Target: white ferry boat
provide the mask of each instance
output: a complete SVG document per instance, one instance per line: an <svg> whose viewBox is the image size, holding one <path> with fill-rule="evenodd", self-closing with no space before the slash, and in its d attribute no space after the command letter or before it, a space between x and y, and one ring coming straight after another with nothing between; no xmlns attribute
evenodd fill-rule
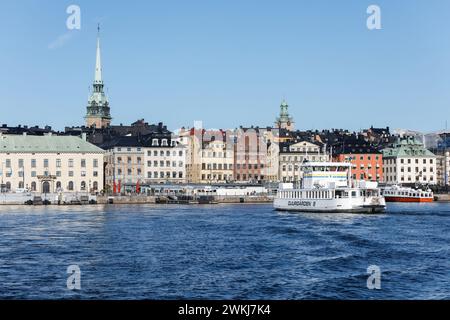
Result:
<svg viewBox="0 0 450 320"><path fill-rule="evenodd" d="M426 191L418 189L414 189L405 187L402 187L398 185L394 185L385 188L381 191L387 202L434 202L434 195L432 191L428 189Z"/></svg>
<svg viewBox="0 0 450 320"><path fill-rule="evenodd" d="M300 180L300 187L296 189L292 183L287 183L280 184L280 188L274 201L274 208L278 210L287 211L314 212L322 212L376 213L383 212L386 207L386 203L378 187L378 183L365 181L354 182L351 178L352 163L326 162L308 162L301 165L302 178Z"/></svg>

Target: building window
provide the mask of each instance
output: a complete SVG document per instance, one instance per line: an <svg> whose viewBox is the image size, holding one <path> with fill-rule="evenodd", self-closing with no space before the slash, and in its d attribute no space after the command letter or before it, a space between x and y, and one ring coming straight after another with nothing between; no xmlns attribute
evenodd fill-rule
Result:
<svg viewBox="0 0 450 320"><path fill-rule="evenodd" d="M95 181L93 183L93 190L96 191L98 190L98 183L99 182Z"/></svg>
<svg viewBox="0 0 450 320"><path fill-rule="evenodd" d="M56 175L57 177L61 177L61 171L56 171Z"/></svg>
<svg viewBox="0 0 450 320"><path fill-rule="evenodd" d="M74 185L73 181L69 181L68 185L68 189L69 191L73 191L74 189Z"/></svg>
<svg viewBox="0 0 450 320"><path fill-rule="evenodd" d="M61 167L61 159L56 159L56 167L59 168Z"/></svg>
<svg viewBox="0 0 450 320"><path fill-rule="evenodd" d="M162 139L162 141L161 145L164 146L168 146L168 142L167 139Z"/></svg>
<svg viewBox="0 0 450 320"><path fill-rule="evenodd" d="M82 168L86 168L86 160L85 159L81 159L81 166Z"/></svg>
<svg viewBox="0 0 450 320"><path fill-rule="evenodd" d="M94 177L98 177L98 171L93 171L93 175Z"/></svg>
<svg viewBox="0 0 450 320"><path fill-rule="evenodd" d="M11 168L11 160L10 159L6 159L5 164L6 168Z"/></svg>
<svg viewBox="0 0 450 320"><path fill-rule="evenodd" d="M69 171L68 175L70 176L68 177L73 177L74 175L74 171Z"/></svg>
<svg viewBox="0 0 450 320"><path fill-rule="evenodd" d="M31 171L31 177L36 177L36 171Z"/></svg>
<svg viewBox="0 0 450 320"><path fill-rule="evenodd" d="M98 159L93 159L93 166L94 168L98 168Z"/></svg>
<svg viewBox="0 0 450 320"><path fill-rule="evenodd" d="M87 182L83 181L81 183L81 190L84 191L86 190L86 183Z"/></svg>
<svg viewBox="0 0 450 320"><path fill-rule="evenodd" d="M81 177L86 177L86 171L81 171Z"/></svg>
<svg viewBox="0 0 450 320"><path fill-rule="evenodd" d="M23 168L24 166L24 160L23 159L19 159L18 162L18 164L19 168Z"/></svg>
<svg viewBox="0 0 450 320"><path fill-rule="evenodd" d="M159 144L158 143L158 139L153 139L152 142L152 146L158 146Z"/></svg>
<svg viewBox="0 0 450 320"><path fill-rule="evenodd" d="M149 179L152 178L152 173L151 172L147 172L147 176Z"/></svg>
<svg viewBox="0 0 450 320"><path fill-rule="evenodd" d="M49 160L48 159L44 159L43 164L44 168L48 168L49 166Z"/></svg>
<svg viewBox="0 0 450 320"><path fill-rule="evenodd" d="M68 165L70 168L74 167L74 160L73 159L69 159L68 161Z"/></svg>
<svg viewBox="0 0 450 320"><path fill-rule="evenodd" d="M36 189L36 182L32 182L31 185L31 191L34 191L35 193Z"/></svg>

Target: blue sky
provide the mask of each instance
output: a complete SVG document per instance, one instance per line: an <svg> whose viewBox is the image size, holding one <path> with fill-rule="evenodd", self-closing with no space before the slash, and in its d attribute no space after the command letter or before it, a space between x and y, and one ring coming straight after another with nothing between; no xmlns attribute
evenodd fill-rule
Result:
<svg viewBox="0 0 450 320"><path fill-rule="evenodd" d="M102 26L102 53L104 81L108 91L114 123L129 123L141 117L152 123L163 121L172 129L182 126L192 126L195 120L203 120L205 127L232 128L242 125L272 125L282 99L286 98L298 129L346 128L357 130L371 125L432 131L443 129L450 114L450 1L443 0L415 1L348 0L280 1L248 0L170 1L89 1L19 0L1 2L0 13L0 122L10 124L49 125L62 130L66 125L83 125L89 89L94 76L96 29L98 21ZM81 7L81 31L68 31L66 27L66 7L75 3ZM372 4L380 5L382 15L382 30L369 31L366 27L367 7Z"/></svg>

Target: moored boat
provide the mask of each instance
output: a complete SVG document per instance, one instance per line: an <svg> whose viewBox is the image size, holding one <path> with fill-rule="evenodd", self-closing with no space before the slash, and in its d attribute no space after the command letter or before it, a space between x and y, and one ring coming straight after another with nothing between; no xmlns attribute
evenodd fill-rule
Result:
<svg viewBox="0 0 450 320"><path fill-rule="evenodd" d="M402 187L398 185L393 185L382 189L382 193L386 200L386 202L434 202L434 195L432 191L428 189L428 190L415 189L406 187Z"/></svg>

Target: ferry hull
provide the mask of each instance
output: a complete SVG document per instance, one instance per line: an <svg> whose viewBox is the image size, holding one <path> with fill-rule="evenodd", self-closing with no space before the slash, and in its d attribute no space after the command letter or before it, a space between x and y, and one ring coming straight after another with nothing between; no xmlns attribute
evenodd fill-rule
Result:
<svg viewBox="0 0 450 320"><path fill-rule="evenodd" d="M385 196L386 202L396 202L415 203L428 203L433 202L434 199L432 198L419 198L397 197L393 197Z"/></svg>
<svg viewBox="0 0 450 320"><path fill-rule="evenodd" d="M356 201L359 203L352 203L348 201L336 200L324 200L310 201L281 199L277 198L274 202L274 208L279 211L302 212L331 213L382 213L385 211L386 207L384 199L376 199L375 204L373 200L363 201Z"/></svg>

